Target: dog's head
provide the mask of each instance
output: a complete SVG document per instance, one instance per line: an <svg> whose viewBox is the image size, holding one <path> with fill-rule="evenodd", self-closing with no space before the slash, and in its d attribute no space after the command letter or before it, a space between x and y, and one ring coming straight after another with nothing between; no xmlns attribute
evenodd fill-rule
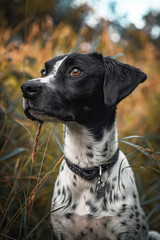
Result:
<svg viewBox="0 0 160 240"><path fill-rule="evenodd" d="M109 57L104 57L100 54L96 53L85 54L77 53L73 53L56 57L45 63L44 69L41 72L41 77L27 81L22 86L22 90L24 99L23 104L25 113L31 120L50 121L59 120L65 122L72 121L76 121L82 124L99 120L103 118L110 119L110 123L114 121L116 105L127 96L141 83L146 79L146 75L137 68L119 62Z"/></svg>

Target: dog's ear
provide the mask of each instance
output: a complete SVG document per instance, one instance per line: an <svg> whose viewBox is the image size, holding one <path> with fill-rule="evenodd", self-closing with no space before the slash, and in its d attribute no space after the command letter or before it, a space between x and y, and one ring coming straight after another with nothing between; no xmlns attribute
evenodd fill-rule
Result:
<svg viewBox="0 0 160 240"><path fill-rule="evenodd" d="M121 63L116 60L109 57L104 57L105 71L106 71L105 75L104 84L104 101L105 105L109 107L116 106L119 102L130 94L138 85L146 80L147 76L145 73L144 73L139 69L131 66L127 64Z"/></svg>

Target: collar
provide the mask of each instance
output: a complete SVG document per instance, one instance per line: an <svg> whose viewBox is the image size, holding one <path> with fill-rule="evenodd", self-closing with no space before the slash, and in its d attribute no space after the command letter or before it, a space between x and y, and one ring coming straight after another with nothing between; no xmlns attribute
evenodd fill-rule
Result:
<svg viewBox="0 0 160 240"><path fill-rule="evenodd" d="M72 163L69 159L65 157L65 160L67 164L71 171L78 175L84 179L89 181L95 179L97 177L102 176L103 173L110 170L114 165L117 162L119 154L119 147L113 156L113 157L108 160L107 161L106 163L99 166L96 166L88 168L81 168L77 165Z"/></svg>

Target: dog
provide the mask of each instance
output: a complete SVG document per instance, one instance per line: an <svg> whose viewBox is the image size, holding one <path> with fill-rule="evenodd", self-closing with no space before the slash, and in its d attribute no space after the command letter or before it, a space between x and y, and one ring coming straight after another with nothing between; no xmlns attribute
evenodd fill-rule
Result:
<svg viewBox="0 0 160 240"><path fill-rule="evenodd" d="M160 239L160 235L153 231L149 231L145 215L140 205L133 172L124 154L119 150L116 124L115 120L117 104L129 95L138 85L146 80L147 75L137 68L120 62L110 57L104 57L96 51L88 54L78 53L67 54L55 57L45 63L45 67L41 72L41 77L24 82L21 87L23 95L23 106L25 114L29 119L39 121L60 122L64 124L64 149L65 157L61 164L59 174L55 183L51 211L51 220L56 236L58 240L148 240L156 240Z"/></svg>

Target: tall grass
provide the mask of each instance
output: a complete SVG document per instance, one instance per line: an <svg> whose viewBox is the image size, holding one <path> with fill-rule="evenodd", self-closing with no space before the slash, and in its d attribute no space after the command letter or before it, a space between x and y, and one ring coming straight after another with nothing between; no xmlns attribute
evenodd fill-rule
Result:
<svg viewBox="0 0 160 240"><path fill-rule="evenodd" d="M0 57L1 84L2 88L0 94L1 98L0 109L1 113L0 124L0 186L0 210L1 214L0 223L0 239L15 239L19 240L26 239L54 239L53 229L50 226L50 209L53 187L58 171L58 166L54 167L56 163L61 157L63 153L63 148L62 125L57 126L47 123L43 125L39 139L35 162L32 162L32 150L37 127L37 123L28 120L24 115L22 107L22 98L20 90L21 83L31 78L37 77L45 61L56 55L74 51L81 51L89 52L97 49L103 52L104 54L113 56L126 51L122 47L114 44L109 40L107 32L103 29L99 32L95 33L85 26L80 31L78 37L71 27L62 23L57 26L51 25L48 27L47 22L43 22L43 32L39 32L39 25L35 23L30 24L30 30L24 42L19 45L18 41L11 41L16 30L6 29L1 29L0 32L2 41L0 48L2 54ZM135 122L132 120L139 110L136 106L131 115L131 104L139 99L144 107L143 95L148 89L142 87L141 92L137 92L136 98L132 97L118 111L119 115L118 124L120 135L120 146L129 157L130 163L134 170L142 204L148 216L148 220L151 228L160 230L160 194L159 183L160 177L159 160L159 148L160 138L156 136L155 131L153 128L153 135L146 135L146 128L149 129L150 123L146 124L142 132L142 127L146 119L146 112L140 112L138 117ZM129 129L137 129L136 134L145 135L142 139L131 136L135 134ZM127 136L129 133L130 137L122 139L122 136ZM148 105L147 109L151 108L154 103ZM125 60L126 56L118 56ZM154 117L155 125L157 127L156 119ZM36 192L32 191L36 188ZM123 116L125 112L125 119Z"/></svg>

